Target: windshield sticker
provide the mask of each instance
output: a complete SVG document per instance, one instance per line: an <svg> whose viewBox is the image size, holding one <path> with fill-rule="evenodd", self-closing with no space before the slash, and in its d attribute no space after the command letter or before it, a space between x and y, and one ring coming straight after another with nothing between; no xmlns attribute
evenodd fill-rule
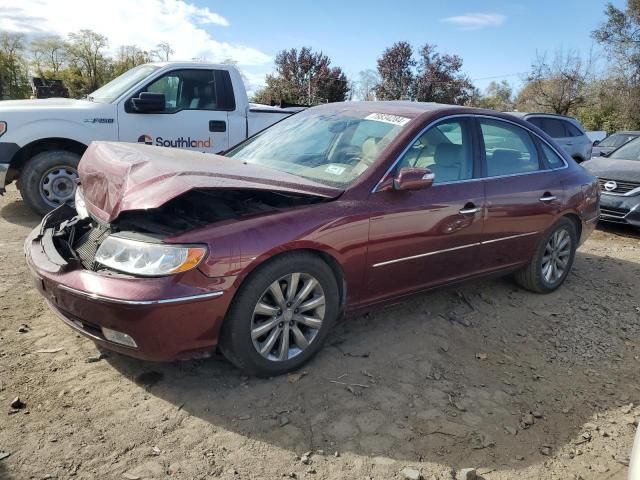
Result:
<svg viewBox="0 0 640 480"><path fill-rule="evenodd" d="M343 167L335 165L329 165L325 170L326 173L330 173L336 175L341 175L345 172L345 167Z"/></svg>
<svg viewBox="0 0 640 480"><path fill-rule="evenodd" d="M372 113L365 117L366 120L370 120L383 122L392 124L394 125L403 126L410 121L410 118L395 115L379 113Z"/></svg>

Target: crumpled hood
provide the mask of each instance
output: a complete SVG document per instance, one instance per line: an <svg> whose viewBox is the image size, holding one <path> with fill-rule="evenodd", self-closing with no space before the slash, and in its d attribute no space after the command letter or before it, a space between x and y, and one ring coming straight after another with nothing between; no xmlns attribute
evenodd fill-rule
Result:
<svg viewBox="0 0 640 480"><path fill-rule="evenodd" d="M608 157L596 157L581 164L586 170L597 177L622 181L640 182L640 161L630 160L619 160Z"/></svg>
<svg viewBox="0 0 640 480"><path fill-rule="evenodd" d="M344 190L327 186L293 175L268 168L217 155L184 150L126 143L106 142L92 142L79 163L79 175L85 202L91 213L99 220L108 223L117 218L124 211L156 208L192 189L231 189L264 190L317 196L327 198L337 198Z"/></svg>

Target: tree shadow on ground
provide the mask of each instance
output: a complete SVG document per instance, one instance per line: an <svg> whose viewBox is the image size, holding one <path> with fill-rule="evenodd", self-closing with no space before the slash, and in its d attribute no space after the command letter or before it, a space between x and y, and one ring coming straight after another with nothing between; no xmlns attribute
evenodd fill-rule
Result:
<svg viewBox="0 0 640 480"><path fill-rule="evenodd" d="M41 217L29 209L22 200L14 200L6 203L0 207L0 216L5 220L10 223L22 226L33 228L41 221Z"/></svg>
<svg viewBox="0 0 640 480"><path fill-rule="evenodd" d="M318 356L296 375L267 379L247 378L221 358L170 364L152 364L112 354L107 361L126 376L143 384L148 391L210 424L299 454L307 450L346 451L368 456L385 456L396 460L431 461L458 467L478 463L497 470L544 462L544 445L554 450L570 442L594 413L639 400L636 366L625 360L637 354L640 321L632 306L639 296L627 280L640 277L640 264L578 253L574 271L561 289L549 295L536 295L517 288L509 279L485 280L424 294L402 304L368 314L352 316L339 324ZM533 412L535 424L527 426Z"/></svg>

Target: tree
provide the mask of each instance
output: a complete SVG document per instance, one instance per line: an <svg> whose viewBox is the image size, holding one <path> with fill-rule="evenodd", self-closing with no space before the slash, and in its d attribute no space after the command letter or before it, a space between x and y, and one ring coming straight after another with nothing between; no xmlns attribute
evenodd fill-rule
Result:
<svg viewBox="0 0 640 480"><path fill-rule="evenodd" d="M19 34L0 32L0 84L2 95L14 99L28 98L30 91L30 87L28 77L28 68L25 59L24 35Z"/></svg>
<svg viewBox="0 0 640 480"><path fill-rule="evenodd" d="M135 45L125 45L118 48L113 66L115 76L118 76L136 66L152 61L150 53L141 49Z"/></svg>
<svg viewBox="0 0 640 480"><path fill-rule="evenodd" d="M605 14L607 19L600 27L592 32L592 37L605 47L610 58L614 58L617 62L617 66L636 82L640 81L640 0L627 0L627 6L624 11L610 3L606 5Z"/></svg>
<svg viewBox="0 0 640 480"><path fill-rule="evenodd" d="M358 99L366 101L371 101L376 99L376 88L380 80L378 74L373 70L369 69L358 72L358 80L355 81L352 89L357 96Z"/></svg>
<svg viewBox="0 0 640 480"><path fill-rule="evenodd" d="M502 82L491 81L487 87L483 95L479 95L472 103L476 107L490 109L498 111L510 111L514 109L513 94L513 90L510 84L505 80L500 81Z"/></svg>
<svg viewBox="0 0 640 480"><path fill-rule="evenodd" d="M109 60L104 55L103 50L108 46L108 41L106 37L91 30L83 29L78 32L69 34L68 50L69 60L73 67L82 74L84 86L82 87L83 93L87 94L99 88L112 75L109 70L110 64Z"/></svg>
<svg viewBox="0 0 640 480"><path fill-rule="evenodd" d="M548 63L546 55L539 55L532 66L532 70L528 76L525 85L517 97L518 108L524 110L536 110L564 115L575 113L577 109L585 105L587 101L586 88L590 80L591 70L591 61L585 62L576 52L569 52L565 55L560 49L555 55L554 60Z"/></svg>
<svg viewBox="0 0 640 480"><path fill-rule="evenodd" d="M156 49L152 51L155 56L161 61L170 61L170 56L175 53L171 46L168 42L162 42L156 45Z"/></svg>
<svg viewBox="0 0 640 480"><path fill-rule="evenodd" d="M411 93L414 77L413 67L417 64L413 58L413 50L410 44L404 41L394 43L392 47L386 49L377 61L377 69L380 80L375 89L376 97L380 100L391 100L408 99Z"/></svg>
<svg viewBox="0 0 640 480"><path fill-rule="evenodd" d="M33 66L40 77L49 78L56 78L65 65L67 55L66 46L64 40L57 36L49 36L35 39L31 43L29 47L31 54Z"/></svg>
<svg viewBox="0 0 640 480"><path fill-rule="evenodd" d="M413 98L418 101L451 104L464 104L469 101L473 93L473 86L469 78L461 72L463 61L458 55L440 54L436 51L436 46L427 43L420 49L419 54L418 70L413 85Z"/></svg>
<svg viewBox="0 0 640 480"><path fill-rule="evenodd" d="M345 101L349 92L349 83L341 68L332 66L329 57L323 54L314 52L309 47L302 47L299 51L295 48L280 51L275 58L276 71L266 76L266 86L255 93L254 101L262 103L273 104L284 102L310 105L328 102Z"/></svg>

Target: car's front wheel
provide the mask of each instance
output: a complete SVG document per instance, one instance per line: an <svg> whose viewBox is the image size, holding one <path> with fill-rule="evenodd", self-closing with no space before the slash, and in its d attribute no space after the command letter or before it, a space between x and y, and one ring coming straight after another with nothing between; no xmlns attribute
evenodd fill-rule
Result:
<svg viewBox="0 0 640 480"><path fill-rule="evenodd" d="M260 376L274 376L297 369L312 357L321 347L339 313L339 293L336 279L330 267L320 258L311 254L297 252L284 255L259 268L244 282L236 296L225 320L220 337L220 349L229 360L245 372Z"/></svg>
<svg viewBox="0 0 640 480"><path fill-rule="evenodd" d="M558 288L565 280L569 273L573 263L578 242L575 224L567 218L562 218L555 223L542 238L535 253L530 262L526 267L516 273L515 278L518 284L527 289L539 293L549 293Z"/></svg>

